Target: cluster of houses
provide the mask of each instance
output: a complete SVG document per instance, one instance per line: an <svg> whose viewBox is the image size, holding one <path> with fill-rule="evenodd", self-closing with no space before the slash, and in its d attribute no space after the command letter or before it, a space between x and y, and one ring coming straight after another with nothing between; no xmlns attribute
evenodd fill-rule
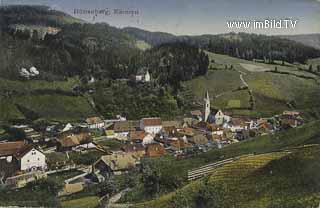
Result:
<svg viewBox="0 0 320 208"><path fill-rule="evenodd" d="M131 120L119 116L115 119L109 120L105 120L98 116L85 119L83 123L79 123L60 125L47 126L43 132L38 132L27 125L15 125L11 128L24 133L25 137L23 141L11 142L4 142L0 143L0 183L12 183L12 177L21 176L25 182L32 178L32 180L40 176L36 176L29 173L48 171L46 156L45 151L69 153L75 151L83 152L92 149L101 151L103 156L93 163L91 168L92 174L98 181L103 181L111 175L120 174L133 168L140 164L141 159L171 155L182 157L206 151L211 148L221 148L226 145L244 140L264 134L269 134L282 129L293 128L303 124L303 120L299 112L291 111L284 111L281 115L277 115L270 118L260 118L254 119L247 117L236 117L227 111L218 110L214 111L210 107L209 93L206 93L204 110L194 110L184 117L176 120L165 121L158 117L146 118L137 121ZM109 151L100 146L98 142L102 140L116 140L120 141L122 145L120 150L114 151ZM94 136L97 131L101 133L99 136ZM31 177L26 179L26 174Z"/></svg>

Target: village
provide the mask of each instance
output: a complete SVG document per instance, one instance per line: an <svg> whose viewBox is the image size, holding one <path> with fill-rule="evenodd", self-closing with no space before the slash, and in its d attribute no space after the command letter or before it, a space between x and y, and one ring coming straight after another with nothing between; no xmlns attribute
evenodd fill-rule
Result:
<svg viewBox="0 0 320 208"><path fill-rule="evenodd" d="M98 116L86 118L83 123L71 123L48 126L41 132L35 130L31 125L12 125L10 129L20 133L21 137L13 142L5 141L0 143L0 184L12 188L23 188L27 183L45 178L49 175L69 170L77 170L78 174L66 179L64 189L58 194L67 195L81 191L89 183L98 183L106 180L113 175L120 175L129 171L139 165L142 159L171 155L177 157L187 157L216 148L222 148L230 144L254 138L260 135L271 134L278 131L303 125L303 120L299 112L293 111L285 111L280 115L276 115L270 118L260 118L254 119L247 117L237 117L226 111L219 110L215 111L211 109L209 92L206 92L203 109L194 110L184 117L175 120L165 121L158 117L146 118L137 121L133 120L128 120L124 117L118 116L114 119L106 120Z"/></svg>

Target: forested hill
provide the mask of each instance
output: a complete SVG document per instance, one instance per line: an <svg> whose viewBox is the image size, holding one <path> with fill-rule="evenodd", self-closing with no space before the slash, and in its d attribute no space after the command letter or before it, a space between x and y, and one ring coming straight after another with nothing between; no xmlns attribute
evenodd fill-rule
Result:
<svg viewBox="0 0 320 208"><path fill-rule="evenodd" d="M140 29L132 27L128 27L121 29L125 32L130 34L136 38L140 40L142 40L153 46L158 46L165 43L170 43L180 41L181 38L177 36L173 35L169 33L159 32L152 32L145 30Z"/></svg>
<svg viewBox="0 0 320 208"><path fill-rule="evenodd" d="M235 57L242 58L250 60L255 59L264 59L271 63L274 59L290 62L298 61L299 62L304 62L308 59L318 57L320 56L320 50L314 48L297 42L280 37L243 33L234 33L215 35L185 36L176 36L167 33L151 32L135 28L124 28L123 30L136 38L144 41L154 46L156 46L164 43L177 42L185 42L212 52L229 55Z"/></svg>
<svg viewBox="0 0 320 208"><path fill-rule="evenodd" d="M57 27L65 24L78 23L84 23L84 21L71 16L65 13L59 11L53 10L46 6L41 6L15 5L10 6L4 6L0 7L0 26L6 26L14 24L38 25L45 26L53 26Z"/></svg>
<svg viewBox="0 0 320 208"><path fill-rule="evenodd" d="M171 84L172 86L176 86L181 81L191 80L193 78L200 75L205 75L208 69L209 62L209 58L203 51L199 51L198 47L191 46L185 43L167 43L157 47L145 52L143 59L145 63L153 72L153 76L158 79L159 83L163 85L167 83Z"/></svg>
<svg viewBox="0 0 320 208"><path fill-rule="evenodd" d="M302 34L300 35L288 35L280 36L280 37L291 40L301 43L307 46L313 47L319 49L320 49L320 34Z"/></svg>
<svg viewBox="0 0 320 208"><path fill-rule="evenodd" d="M39 6L8 6L4 7L0 7L0 58L1 63L0 70L1 74L7 78L14 79L18 79L19 75L18 71L22 68L28 68L35 66L41 71L39 79L54 80L77 75L85 79L92 76L101 76L101 78L120 78L128 75L127 69L130 59L141 51L136 46L136 41L133 37L117 28L110 26L106 23L96 24L92 24L86 23L62 12L51 10L47 7Z"/></svg>

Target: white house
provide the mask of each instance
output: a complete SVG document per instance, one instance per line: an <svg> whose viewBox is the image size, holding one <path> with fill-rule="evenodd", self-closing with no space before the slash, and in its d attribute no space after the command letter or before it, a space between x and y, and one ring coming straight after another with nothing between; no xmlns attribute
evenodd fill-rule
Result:
<svg viewBox="0 0 320 208"><path fill-rule="evenodd" d="M230 122L231 118L232 117L225 115L220 109L215 115L215 124L219 125L223 125L225 123Z"/></svg>
<svg viewBox="0 0 320 208"><path fill-rule="evenodd" d="M162 129L162 122L161 118L143 118L140 122L140 128L146 132L154 135L159 133Z"/></svg>
<svg viewBox="0 0 320 208"><path fill-rule="evenodd" d="M150 82L151 80L151 76L148 70L147 70L145 74L139 74L135 76L136 83L137 82Z"/></svg>
<svg viewBox="0 0 320 208"><path fill-rule="evenodd" d="M28 172L36 170L44 170L47 168L46 161L46 156L40 151L35 148L31 145L27 144L23 141L19 141L17 142L12 142L0 143L0 169L5 171L7 176L11 176L15 174L16 171L24 171Z"/></svg>
<svg viewBox="0 0 320 208"><path fill-rule="evenodd" d="M37 170L41 169L42 170L46 169L47 165L46 164L46 157L43 153L36 149L32 147L27 151L22 154L20 160L20 170L25 171L30 171Z"/></svg>

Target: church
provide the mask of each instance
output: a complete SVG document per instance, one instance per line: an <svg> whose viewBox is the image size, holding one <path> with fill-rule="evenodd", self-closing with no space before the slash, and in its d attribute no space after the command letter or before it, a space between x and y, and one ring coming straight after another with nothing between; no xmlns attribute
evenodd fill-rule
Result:
<svg viewBox="0 0 320 208"><path fill-rule="evenodd" d="M204 116L203 120L204 122L208 122L209 117L211 112L210 107L210 99L208 91L207 90L206 95L204 99Z"/></svg>

